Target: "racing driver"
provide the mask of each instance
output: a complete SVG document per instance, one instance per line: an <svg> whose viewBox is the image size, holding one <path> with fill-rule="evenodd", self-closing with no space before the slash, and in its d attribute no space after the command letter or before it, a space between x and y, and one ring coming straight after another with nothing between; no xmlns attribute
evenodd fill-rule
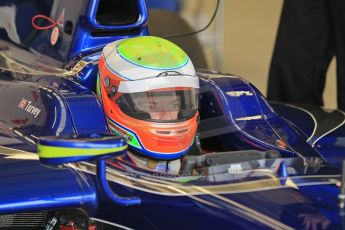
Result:
<svg viewBox="0 0 345 230"><path fill-rule="evenodd" d="M111 132L127 137L129 148L127 155L131 162L141 168L152 171L177 174L180 168L180 158L187 153L193 143L197 128L199 79L196 75L192 62L183 50L169 41L158 37L146 36L118 40L104 47L99 63L99 75L97 81L97 93L102 100L109 128Z"/></svg>

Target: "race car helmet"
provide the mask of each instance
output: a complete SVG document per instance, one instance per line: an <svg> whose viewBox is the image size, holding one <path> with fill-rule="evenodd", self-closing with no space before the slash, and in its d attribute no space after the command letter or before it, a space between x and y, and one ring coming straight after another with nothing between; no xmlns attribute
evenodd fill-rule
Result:
<svg viewBox="0 0 345 230"><path fill-rule="evenodd" d="M185 52L177 46L169 41L158 37L148 36L134 37L113 42L104 47L99 63L99 75L97 81L97 93L102 100L109 128L112 132L126 137L130 148L146 156L160 160L170 160L179 158L187 152L193 143L197 128L199 80L195 73L194 66Z"/></svg>

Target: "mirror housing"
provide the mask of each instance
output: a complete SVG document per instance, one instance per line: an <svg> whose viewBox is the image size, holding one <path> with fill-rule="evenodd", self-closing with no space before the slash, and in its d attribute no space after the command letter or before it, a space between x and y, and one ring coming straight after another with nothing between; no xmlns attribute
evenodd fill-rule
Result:
<svg viewBox="0 0 345 230"><path fill-rule="evenodd" d="M106 134L93 134L88 136L70 137L57 137L53 136L45 137L40 138L37 145L37 149L39 156L40 162L43 164L55 166L61 164L82 161L102 160L112 158L120 155L124 153L127 149L127 143L123 137Z"/></svg>

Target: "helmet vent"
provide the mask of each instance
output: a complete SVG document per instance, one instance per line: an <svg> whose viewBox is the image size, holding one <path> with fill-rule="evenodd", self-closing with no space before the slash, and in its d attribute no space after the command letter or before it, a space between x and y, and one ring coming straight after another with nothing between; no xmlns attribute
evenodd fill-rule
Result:
<svg viewBox="0 0 345 230"><path fill-rule="evenodd" d="M176 131L176 132L180 134L180 133L184 133L188 131L188 129L184 129Z"/></svg>
<svg viewBox="0 0 345 230"><path fill-rule="evenodd" d="M180 134L184 133L188 131L188 129L182 129L180 130L174 131L156 130L157 135L158 134L165 135L176 134Z"/></svg>
<svg viewBox="0 0 345 230"><path fill-rule="evenodd" d="M156 130L157 135L158 134L168 135L172 132L170 131L166 131Z"/></svg>

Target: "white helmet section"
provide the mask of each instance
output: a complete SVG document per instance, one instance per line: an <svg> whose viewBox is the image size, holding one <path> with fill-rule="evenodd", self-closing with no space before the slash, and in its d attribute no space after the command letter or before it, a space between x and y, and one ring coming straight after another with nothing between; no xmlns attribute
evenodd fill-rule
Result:
<svg viewBox="0 0 345 230"><path fill-rule="evenodd" d="M142 92L159 89L163 88L178 87L184 87L199 88L199 79L196 77L187 76L183 75L179 75L177 76L155 77L151 78L134 81L121 81L118 90L118 92L125 93L133 93Z"/></svg>
<svg viewBox="0 0 345 230"><path fill-rule="evenodd" d="M111 43L104 47L103 52L104 59L105 63L109 69L111 71L121 77L125 80L133 81L150 78L157 76L165 71L172 71L177 72L181 75L195 76L195 70L193 65L189 58L188 59L185 65L174 69L173 68L163 69L158 69L143 67L138 72L138 65L137 65L126 60L118 53L117 48L118 44L124 39L122 39ZM116 66L116 70L112 67Z"/></svg>

